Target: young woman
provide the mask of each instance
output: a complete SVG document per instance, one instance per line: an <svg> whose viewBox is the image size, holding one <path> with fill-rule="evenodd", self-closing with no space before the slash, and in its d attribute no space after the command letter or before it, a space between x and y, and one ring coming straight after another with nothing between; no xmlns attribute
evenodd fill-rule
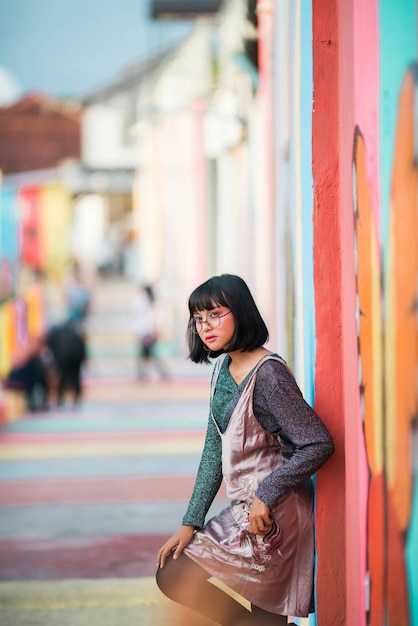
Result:
<svg viewBox="0 0 418 626"><path fill-rule="evenodd" d="M157 584L167 597L224 626L286 625L288 615L304 617L312 610L314 551L311 477L330 457L334 449L330 434L312 408L305 402L290 370L282 358L263 347L268 338L268 331L246 283L238 276L227 274L211 278L194 290L189 299L190 320L188 330L190 357L193 362L209 362L209 358L218 357L212 377L210 411L205 443L193 493L181 527L158 552ZM223 479L231 505L205 524L205 517ZM251 610L207 580L213 576L250 602Z"/></svg>

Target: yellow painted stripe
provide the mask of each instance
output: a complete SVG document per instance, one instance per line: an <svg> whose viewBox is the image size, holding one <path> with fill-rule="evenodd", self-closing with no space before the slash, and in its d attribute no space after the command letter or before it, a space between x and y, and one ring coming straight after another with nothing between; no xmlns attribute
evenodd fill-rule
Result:
<svg viewBox="0 0 418 626"><path fill-rule="evenodd" d="M76 579L52 581L22 581L0 582L0 609L48 610L80 608L109 607L127 607L161 605L167 602L158 588L153 577L143 577L145 578L105 579L96 580L84 579Z"/></svg>
<svg viewBox="0 0 418 626"><path fill-rule="evenodd" d="M9 444L0 450L0 461L6 461L22 459L54 459L95 457L138 456L170 455L175 456L187 454L200 454L203 446L203 438L194 440L156 441L132 442L119 442L55 443L45 443Z"/></svg>
<svg viewBox="0 0 418 626"><path fill-rule="evenodd" d="M69 611L100 608L101 609L111 609L137 607L172 607L172 603L167 600L159 590L153 577L119 579L118 578L94 580L88 579L81 579L33 581L22 581L0 582L0 612L53 611L65 610ZM248 602L217 581L211 579L212 583L219 587L247 608L250 606ZM309 619L302 619L300 624L308 626ZM176 624L185 624L176 620Z"/></svg>

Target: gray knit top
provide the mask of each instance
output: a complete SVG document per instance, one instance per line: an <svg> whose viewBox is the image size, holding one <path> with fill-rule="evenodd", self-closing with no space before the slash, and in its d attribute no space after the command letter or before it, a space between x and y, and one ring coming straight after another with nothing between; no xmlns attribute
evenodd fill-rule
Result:
<svg viewBox="0 0 418 626"><path fill-rule="evenodd" d="M268 359L260 367L256 375L253 400L254 413L261 426L269 432L279 434L284 446L288 461L271 474L259 485L256 494L267 506L273 507L278 498L310 477L327 461L334 451L334 445L329 432L314 411L306 402L294 378L285 366L276 360ZM222 442L210 413L209 416L206 438L192 496L182 523L199 528L203 526L207 512L220 487L222 480ZM226 430L233 411L252 373L252 370L238 386L229 372L230 357L226 355L220 371L211 405L210 410L222 433Z"/></svg>

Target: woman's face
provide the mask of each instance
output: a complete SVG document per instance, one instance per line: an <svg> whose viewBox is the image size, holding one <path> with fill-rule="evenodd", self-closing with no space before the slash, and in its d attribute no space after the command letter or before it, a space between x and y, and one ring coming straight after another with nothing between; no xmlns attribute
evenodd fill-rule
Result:
<svg viewBox="0 0 418 626"><path fill-rule="evenodd" d="M226 350L231 343L235 330L235 321L231 310L224 306L219 305L208 310L196 311L193 315L196 331L200 338L210 351Z"/></svg>

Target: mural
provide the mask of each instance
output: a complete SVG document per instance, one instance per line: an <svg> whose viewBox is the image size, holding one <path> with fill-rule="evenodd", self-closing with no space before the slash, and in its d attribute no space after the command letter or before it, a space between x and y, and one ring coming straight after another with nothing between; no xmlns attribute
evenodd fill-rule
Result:
<svg viewBox="0 0 418 626"><path fill-rule="evenodd" d="M69 265L70 253L68 233L71 217L71 199L67 190L57 183L36 187L0 187L0 378L5 378L10 371L13 355L24 347L31 338L39 336L45 329L46 324L48 281L50 293L54 285L58 291L65 269ZM0 420L14 419L13 408L10 412L0 405Z"/></svg>
<svg viewBox="0 0 418 626"><path fill-rule="evenodd" d="M371 194L368 176L365 141L359 129L355 131L353 157L357 295L357 323L359 358L359 385L364 436L369 472L367 524L367 574L370 584L367 622L370 626L418 624L418 576L411 557L418 552L417 513L417 478L413 460L418 454L416 437L417 423L418 320L417 301L418 257L417 174L417 107L416 94L418 74L415 64L406 74L400 90L391 182L388 240L386 246L387 266L383 272L382 254L378 245L377 227L372 209Z"/></svg>
<svg viewBox="0 0 418 626"><path fill-rule="evenodd" d="M18 227L18 217L15 210L16 198L16 194L13 189L5 188L1 188L0 191L0 303L11 297L15 292L17 285L17 269L19 254Z"/></svg>

